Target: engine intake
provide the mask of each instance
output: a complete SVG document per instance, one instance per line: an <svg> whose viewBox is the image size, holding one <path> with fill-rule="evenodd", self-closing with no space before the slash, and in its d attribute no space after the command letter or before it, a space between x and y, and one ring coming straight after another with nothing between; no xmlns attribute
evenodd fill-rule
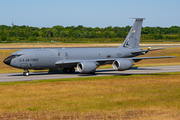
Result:
<svg viewBox="0 0 180 120"><path fill-rule="evenodd" d="M114 69L120 71L126 70L131 68L132 66L132 62L130 60L126 60L121 59L113 61L113 63L112 64Z"/></svg>
<svg viewBox="0 0 180 120"><path fill-rule="evenodd" d="M77 70L81 73L92 73L96 70L97 66L96 63L92 62L81 62L77 64Z"/></svg>

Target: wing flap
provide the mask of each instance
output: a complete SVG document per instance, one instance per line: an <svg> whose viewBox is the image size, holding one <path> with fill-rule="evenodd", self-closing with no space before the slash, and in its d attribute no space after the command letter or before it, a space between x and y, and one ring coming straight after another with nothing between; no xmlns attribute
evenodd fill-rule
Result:
<svg viewBox="0 0 180 120"><path fill-rule="evenodd" d="M74 64L78 64L78 63L83 61L84 63L84 61L89 62L98 62L96 63L103 62L112 62L118 58L112 58L110 59L94 59L80 60L61 60L56 62L55 65L61 65Z"/></svg>
<svg viewBox="0 0 180 120"><path fill-rule="evenodd" d="M59 61L58 61L54 64L57 65L70 64L74 63L75 64L79 62L79 60L61 60Z"/></svg>

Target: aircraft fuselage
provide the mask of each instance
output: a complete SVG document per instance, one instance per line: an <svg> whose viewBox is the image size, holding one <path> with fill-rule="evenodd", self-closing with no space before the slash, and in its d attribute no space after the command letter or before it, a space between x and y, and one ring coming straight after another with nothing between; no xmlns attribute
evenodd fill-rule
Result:
<svg viewBox="0 0 180 120"><path fill-rule="evenodd" d="M11 55L12 57L13 55L16 56L11 58L13 59L6 60L5 58L4 62L7 63L9 63L9 65L17 68L28 69L37 69L52 68L56 68L61 67L54 64L55 63L58 61L65 60L75 60L82 59L80 60L87 59L99 59L118 58L124 58L132 56L131 51L135 51L134 49L130 49L122 48L123 49L117 48L74 48L62 48L60 49L29 49L21 50L16 52ZM75 65L69 66L70 67L76 67Z"/></svg>

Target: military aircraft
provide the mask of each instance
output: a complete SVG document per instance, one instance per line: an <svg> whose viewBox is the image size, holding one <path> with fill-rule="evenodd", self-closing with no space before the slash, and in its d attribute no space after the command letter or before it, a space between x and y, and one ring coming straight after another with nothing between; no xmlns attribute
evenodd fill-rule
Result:
<svg viewBox="0 0 180 120"><path fill-rule="evenodd" d="M145 50L139 49L140 38L141 34L142 24L144 18L135 18L135 21L126 38L122 45L116 48L72 48L40 49L26 49L18 51L13 53L3 61L6 64L16 68L24 69L24 74L23 72L24 77L29 75L29 69L35 69L33 70L43 69L62 68L64 73L74 73L75 71L75 67L77 67L77 70L81 73L89 74L94 73L97 67L102 65L111 64L115 70L121 71L129 69L133 66L133 62L137 62L143 59L169 58L171 58L174 56L170 56L148 57L135 57L140 55L144 55L150 51L159 50L161 49L149 49Z"/></svg>

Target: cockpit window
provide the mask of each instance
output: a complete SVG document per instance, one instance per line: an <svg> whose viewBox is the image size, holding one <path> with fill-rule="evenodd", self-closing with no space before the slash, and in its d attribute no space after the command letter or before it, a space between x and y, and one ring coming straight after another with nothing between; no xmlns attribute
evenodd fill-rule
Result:
<svg viewBox="0 0 180 120"><path fill-rule="evenodd" d="M11 56L15 58L16 57L18 57L22 55L23 54L11 54Z"/></svg>

